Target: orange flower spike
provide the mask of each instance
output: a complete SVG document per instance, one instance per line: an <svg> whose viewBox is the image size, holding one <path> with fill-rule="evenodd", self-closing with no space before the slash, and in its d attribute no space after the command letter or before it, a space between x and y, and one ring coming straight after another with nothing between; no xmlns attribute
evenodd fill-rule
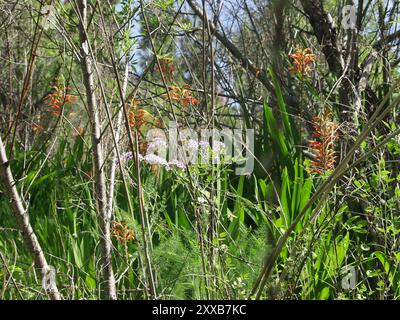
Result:
<svg viewBox="0 0 400 320"><path fill-rule="evenodd" d="M168 80L172 80L175 69L174 61L172 59L168 58L161 58L159 60L161 68L161 72L165 75Z"/></svg>
<svg viewBox="0 0 400 320"><path fill-rule="evenodd" d="M52 87L53 88L53 92L43 98L46 104L50 106L51 111L53 115L57 116L61 115L62 108L67 105L70 105L78 98L72 95L68 94L67 95L67 91L71 89L70 87L58 87L57 85Z"/></svg>
<svg viewBox="0 0 400 320"><path fill-rule="evenodd" d="M174 86L169 86L168 88L168 92L167 94L163 94L162 96L168 98L168 94L172 102L179 103L180 103L181 99L181 88Z"/></svg>
<svg viewBox="0 0 400 320"><path fill-rule="evenodd" d="M315 172L319 174L323 174L325 172L334 170L335 162L336 158L335 145L337 138L336 129L337 131L338 126L332 119L332 113L327 109L321 117L313 117L313 123L314 129L313 136L317 139L309 142L309 147L314 155L315 156L315 160L311 162L311 172Z"/></svg>
<svg viewBox="0 0 400 320"><path fill-rule="evenodd" d="M113 233L113 237L125 245L127 244L127 242L135 239L134 232L132 229L130 229L127 227L116 221L113 221L114 228L110 228Z"/></svg>
<svg viewBox="0 0 400 320"><path fill-rule="evenodd" d="M170 97L171 101L180 104L184 107L187 107L189 104L193 106L198 106L199 102L196 98L192 96L192 92L190 89L191 86L189 84L185 84L182 88L174 86L169 86L168 90L168 94L163 94L162 97Z"/></svg>
<svg viewBox="0 0 400 320"><path fill-rule="evenodd" d="M136 106L133 106L129 113L129 123L132 129L137 129L140 133L141 131L143 126L149 123L146 119L146 116L150 115L146 110L142 109L136 109Z"/></svg>
<svg viewBox="0 0 400 320"><path fill-rule="evenodd" d="M315 61L315 54L313 54L311 49L309 48L303 49L297 48L295 53L290 55L290 56L293 60L294 67L289 68L289 72L296 72L301 76L308 73L312 72L313 68L313 64Z"/></svg>
<svg viewBox="0 0 400 320"><path fill-rule="evenodd" d="M187 107L188 103L189 104L193 106L197 106L199 103L199 101L195 98L191 96L186 96L185 98L184 96L183 102L184 103L182 103L184 107Z"/></svg>

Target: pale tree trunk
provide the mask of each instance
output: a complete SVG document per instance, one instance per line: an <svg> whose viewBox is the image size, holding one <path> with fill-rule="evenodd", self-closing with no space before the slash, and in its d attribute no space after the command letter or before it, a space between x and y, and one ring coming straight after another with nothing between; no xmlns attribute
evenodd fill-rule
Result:
<svg viewBox="0 0 400 320"><path fill-rule="evenodd" d="M108 217L112 220L113 212L113 208L114 192L115 186L116 172L118 161L118 145L115 145L111 163L110 174L109 192L108 197ZM115 139L118 144L121 134L122 127L123 113L123 107L121 104L119 110L117 114L117 118L115 128ZM128 61L128 57L125 57L127 61L125 67L125 72L122 93L125 96L128 81L129 71Z"/></svg>
<svg viewBox="0 0 400 320"><path fill-rule="evenodd" d="M104 166L103 151L101 141L101 131L100 112L95 93L95 84L92 67L94 62L90 52L89 42L86 29L87 23L87 0L79 0L79 30L81 58L81 65L83 76L83 81L86 89L87 103L91 127L92 151L94 172L95 194L98 222L101 232L100 237L102 253L101 262L102 260L102 275L104 279L104 290L105 298L113 300L117 298L115 280L112 265L112 246L110 230L110 218L107 213L107 199Z"/></svg>
<svg viewBox="0 0 400 320"><path fill-rule="evenodd" d="M47 262L39 242L30 223L28 213L23 204L15 183L2 139L0 138L0 173L6 193L11 203L11 208L20 229L22 233L25 244L34 261L35 267L39 269L42 281L42 284L49 298L55 300L60 300L61 298L54 279L51 274L53 272Z"/></svg>

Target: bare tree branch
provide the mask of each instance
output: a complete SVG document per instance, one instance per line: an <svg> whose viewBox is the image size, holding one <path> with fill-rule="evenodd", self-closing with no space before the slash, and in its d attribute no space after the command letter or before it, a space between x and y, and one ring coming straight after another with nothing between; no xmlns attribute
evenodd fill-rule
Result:
<svg viewBox="0 0 400 320"><path fill-rule="evenodd" d="M87 0L79 0L79 32L82 58L81 61L81 67L83 75L83 81L86 89L87 101L91 126L92 152L94 169L95 189L95 194L97 209L97 217L101 232L100 237L102 253L102 271L105 282L105 298L112 300L117 299L115 280L112 265L112 246L110 228L110 218L107 212L107 201L105 175L103 164L104 163L103 150L101 142L101 133L100 112L95 92L95 84L92 67L94 62L90 54L88 37L86 29L87 23Z"/></svg>
<svg viewBox="0 0 400 320"><path fill-rule="evenodd" d="M221 33L217 30L214 24L209 20L209 25L210 31L221 43L236 59L240 61L241 65L244 69L248 70L260 81L271 94L274 94L274 88L272 83L265 72L265 71L260 69L251 61L230 41ZM196 2L192 0L187 0L188 3L197 16L203 21L205 20L203 12Z"/></svg>
<svg viewBox="0 0 400 320"><path fill-rule="evenodd" d="M28 213L23 204L22 200L16 187L16 184L11 171L4 144L0 136L0 175L2 176L5 190L10 200L13 213L21 231L26 246L34 261L35 265L40 271L41 278L44 284L45 283L51 270L44 255L43 251L35 233L30 223ZM60 300L61 298L56 285L55 282L44 288L50 299L55 300Z"/></svg>

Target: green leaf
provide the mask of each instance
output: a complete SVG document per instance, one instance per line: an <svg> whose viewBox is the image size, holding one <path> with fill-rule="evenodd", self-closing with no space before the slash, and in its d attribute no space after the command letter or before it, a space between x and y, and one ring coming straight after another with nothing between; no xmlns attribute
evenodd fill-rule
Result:
<svg viewBox="0 0 400 320"><path fill-rule="evenodd" d="M330 289L327 285L326 287L324 287L321 291L319 295L319 299L321 300L325 300L329 299L330 293Z"/></svg>
<svg viewBox="0 0 400 320"><path fill-rule="evenodd" d="M85 279L85 283L90 290L95 290L96 288L96 280L90 276L88 274Z"/></svg>

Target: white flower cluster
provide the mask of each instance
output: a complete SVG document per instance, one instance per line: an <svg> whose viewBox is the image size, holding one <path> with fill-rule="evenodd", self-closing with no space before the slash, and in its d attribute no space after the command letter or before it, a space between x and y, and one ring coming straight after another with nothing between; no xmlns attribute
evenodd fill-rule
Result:
<svg viewBox="0 0 400 320"><path fill-rule="evenodd" d="M175 166L180 169L184 169L185 168L185 164L182 162L178 160L173 160L168 163L168 164L171 168L171 166Z"/></svg>
<svg viewBox="0 0 400 320"><path fill-rule="evenodd" d="M155 154L151 153L145 155L143 161L144 161L151 165L155 165L168 166L168 162L163 158Z"/></svg>
<svg viewBox="0 0 400 320"><path fill-rule="evenodd" d="M174 167L179 169L183 169L186 167L185 163L179 160L175 159L168 162L165 158L157 153L161 152L166 151L168 146L164 140L156 137L153 141L148 144L147 153L145 156L138 154L139 161L144 162L151 165L159 165L164 167L168 170ZM225 144L218 141L214 141L211 149L209 141L197 141L193 139L189 139L184 144L187 150L193 154L195 154L199 151L202 158L208 158L210 150L213 159L217 161L225 150ZM126 152L121 155L122 162L126 162L134 157L133 152Z"/></svg>
<svg viewBox="0 0 400 320"><path fill-rule="evenodd" d="M158 150L163 149L161 150L166 150L167 146L168 146L166 142L163 139L159 138L155 138L153 141L148 144L148 147L147 152L150 153L154 153L155 150Z"/></svg>
<svg viewBox="0 0 400 320"><path fill-rule="evenodd" d="M160 165L164 167L168 170L169 170L173 167L175 167L179 169L184 169L185 167L184 163L178 160L172 160L168 162L164 158L153 153L149 153L144 156L140 154L138 154L139 161L141 162L145 162L151 165ZM133 155L134 156L132 152L126 152L121 155L121 160L123 163L133 159Z"/></svg>
<svg viewBox="0 0 400 320"><path fill-rule="evenodd" d="M122 154L121 154L120 158L122 163L123 163L133 158L133 153L129 151L130 152L126 152Z"/></svg>
<svg viewBox="0 0 400 320"><path fill-rule="evenodd" d="M185 168L185 164L178 160L172 160L168 162L162 157L151 153L144 156L143 161L149 163L147 164L156 165L160 165L166 168L167 172L168 171L173 167L177 167L175 168L181 169Z"/></svg>

